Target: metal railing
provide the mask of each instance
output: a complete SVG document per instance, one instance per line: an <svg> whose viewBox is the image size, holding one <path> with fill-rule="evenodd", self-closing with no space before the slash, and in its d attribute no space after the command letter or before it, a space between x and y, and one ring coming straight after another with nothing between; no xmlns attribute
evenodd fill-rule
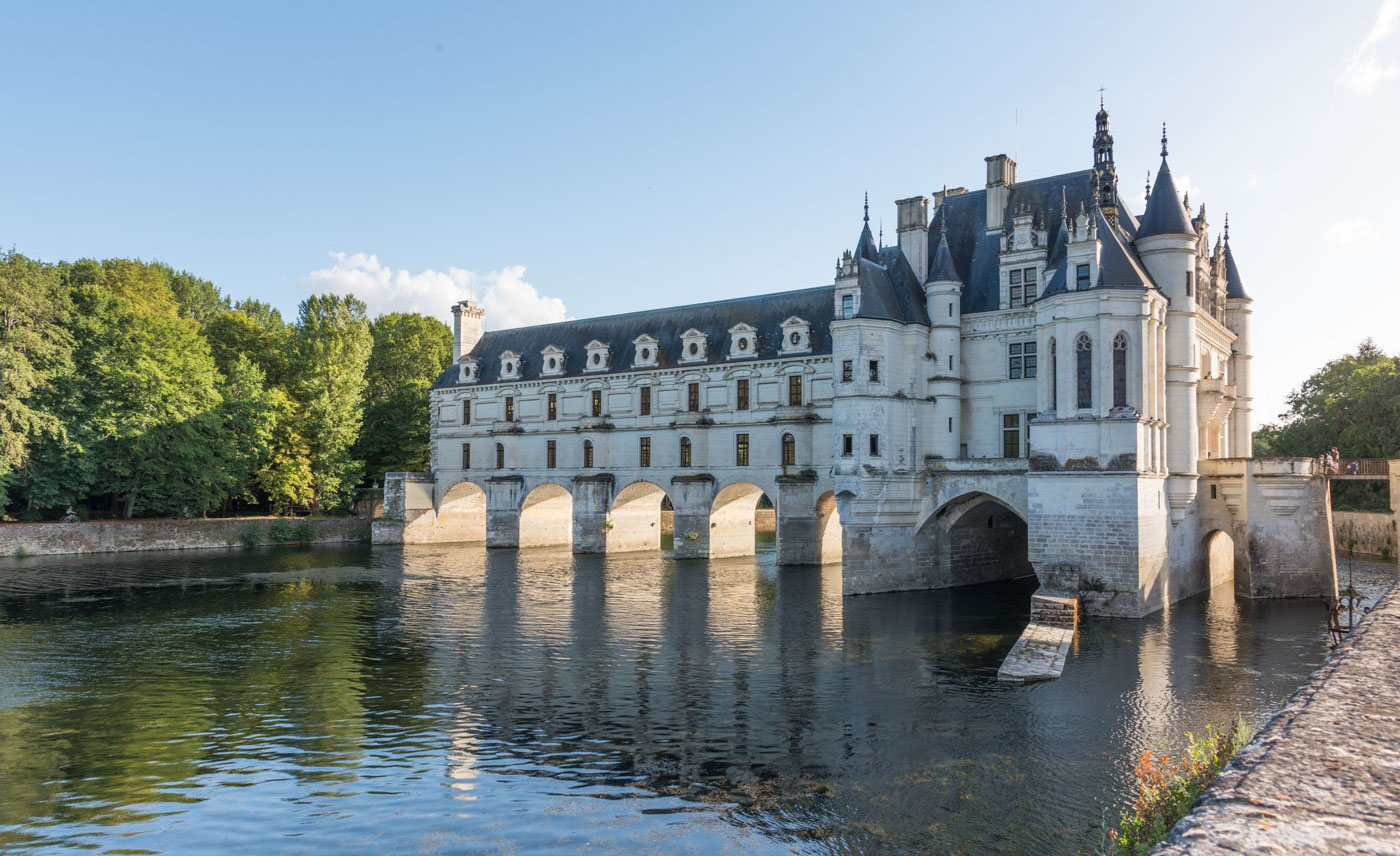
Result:
<svg viewBox="0 0 1400 856"><path fill-rule="evenodd" d="M1389 461L1383 458L1344 458L1339 459L1334 463L1320 458L1314 459L1315 472L1329 476L1376 479L1389 477Z"/></svg>

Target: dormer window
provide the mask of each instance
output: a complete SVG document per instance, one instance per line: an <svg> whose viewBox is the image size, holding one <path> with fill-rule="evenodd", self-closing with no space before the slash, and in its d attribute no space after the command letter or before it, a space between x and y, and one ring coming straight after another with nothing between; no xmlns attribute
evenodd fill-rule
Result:
<svg viewBox="0 0 1400 856"><path fill-rule="evenodd" d="M783 338L781 350L782 354L790 354L810 352L811 344L810 324L806 320L793 316L782 322Z"/></svg>
<svg viewBox="0 0 1400 856"><path fill-rule="evenodd" d="M585 372L598 372L607 371L610 366L610 349L608 344L594 339L586 345L586 357Z"/></svg>
<svg viewBox="0 0 1400 856"><path fill-rule="evenodd" d="M519 354L513 351L507 351L500 354L501 365L500 376L502 380L519 378L522 366L522 360Z"/></svg>
<svg viewBox="0 0 1400 856"><path fill-rule="evenodd" d="M478 365L477 361L474 357L464 356L458 361L459 383L475 383L478 379Z"/></svg>
<svg viewBox="0 0 1400 856"><path fill-rule="evenodd" d="M634 350L634 367L657 367L659 358L659 341L651 335L644 334L633 340Z"/></svg>
<svg viewBox="0 0 1400 856"><path fill-rule="evenodd" d="M681 363L694 363L707 361L707 335L693 328L681 333L682 347Z"/></svg>
<svg viewBox="0 0 1400 856"><path fill-rule="evenodd" d="M730 328L728 332L730 336L730 359L739 359L756 357L757 351L757 329L745 323L739 323Z"/></svg>
<svg viewBox="0 0 1400 856"><path fill-rule="evenodd" d="M557 376L563 374L566 354L563 349L555 345L550 345L541 351L541 376Z"/></svg>

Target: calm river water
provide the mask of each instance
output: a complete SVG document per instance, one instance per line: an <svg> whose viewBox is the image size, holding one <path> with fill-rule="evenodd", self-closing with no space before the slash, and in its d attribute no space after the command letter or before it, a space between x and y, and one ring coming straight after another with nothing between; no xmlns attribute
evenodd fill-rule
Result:
<svg viewBox="0 0 1400 856"><path fill-rule="evenodd" d="M1024 687L1000 685L995 670L1024 625L1032 584L1012 583L938 592L841 598L839 569L775 569L770 552L751 559L675 563L657 556L577 557L556 549L499 552L470 547L154 554L0 561L0 850L126 853L822 853L944 853L1073 854L1098 842L1102 822L1122 809L1134 758L1144 749L1179 749L1183 732L1229 721L1240 710L1257 721L1281 704L1328 650L1318 602L1250 602L1219 589L1143 621L1092 619L1083 625L1062 680ZM1358 585L1374 595L1394 579L1394 566L1358 566Z"/></svg>

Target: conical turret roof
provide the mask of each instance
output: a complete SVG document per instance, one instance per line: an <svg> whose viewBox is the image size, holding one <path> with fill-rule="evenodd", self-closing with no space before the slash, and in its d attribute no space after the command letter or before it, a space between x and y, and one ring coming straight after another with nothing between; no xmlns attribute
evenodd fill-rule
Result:
<svg viewBox="0 0 1400 856"><path fill-rule="evenodd" d="M1176 188L1167 160L1164 156L1137 233L1137 239L1164 234L1179 234L1192 236L1196 234Z"/></svg>
<svg viewBox="0 0 1400 856"><path fill-rule="evenodd" d="M953 262L952 253L948 245L945 220L941 230L940 241L929 270L926 282L952 282L961 284L961 280L956 270Z"/></svg>

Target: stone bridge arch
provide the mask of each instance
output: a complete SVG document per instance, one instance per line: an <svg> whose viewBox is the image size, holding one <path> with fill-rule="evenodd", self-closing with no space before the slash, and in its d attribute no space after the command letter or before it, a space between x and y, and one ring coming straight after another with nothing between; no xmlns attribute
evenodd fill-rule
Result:
<svg viewBox="0 0 1400 856"><path fill-rule="evenodd" d="M449 485L439 496L435 505L435 517L431 541L466 542L484 541L486 537L486 523L487 495L482 486L468 479L463 479Z"/></svg>
<svg viewBox="0 0 1400 856"><path fill-rule="evenodd" d="M668 498L667 493L660 485L648 480L636 480L625 486L613 496L605 527L605 551L609 553L618 552L634 552L661 549L661 521L663 500Z"/></svg>
<svg viewBox="0 0 1400 856"><path fill-rule="evenodd" d="M925 519L915 535L915 552L917 565L925 570L932 587L942 588L1013 579L1031 575L1035 572L1028 558L1028 529L1024 515L1005 498L974 489L955 497L944 503Z"/></svg>

